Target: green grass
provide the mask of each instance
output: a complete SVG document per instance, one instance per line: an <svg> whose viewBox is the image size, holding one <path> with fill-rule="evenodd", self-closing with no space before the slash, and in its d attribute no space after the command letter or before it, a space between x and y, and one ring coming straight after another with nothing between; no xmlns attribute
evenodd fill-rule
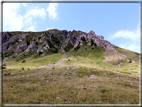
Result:
<svg viewBox="0 0 142 107"><path fill-rule="evenodd" d="M128 56L128 57L134 61L139 64L139 53L128 50L122 48L116 47L115 48L116 50L121 53Z"/></svg>
<svg viewBox="0 0 142 107"><path fill-rule="evenodd" d="M4 76L3 81L4 90L3 91L3 100L4 104L9 104L13 103L20 104L41 104L39 103L46 104L98 104L103 104L107 103L112 104L138 104L139 100L138 98L139 94L138 81L139 79L136 80L135 78L128 75L119 74L117 73L113 73L110 71L103 71L85 68L80 68L76 70L68 70L66 70L65 66L64 68L52 69L30 70L22 72L10 71L14 73L13 76ZM91 75L96 75L96 80L92 80L86 76L90 76ZM48 76L48 72L52 72L52 76ZM99 84L97 88L93 88L95 84ZM41 75L44 77L43 79L39 76L37 75ZM120 79L115 78L119 75ZM21 76L26 75L26 78ZM135 84L132 87L131 83ZM16 78L14 78L15 73L16 74ZM64 78L60 77L61 74ZM71 75L71 78L67 77ZM32 78L28 80L27 78Z"/></svg>
<svg viewBox="0 0 142 107"><path fill-rule="evenodd" d="M120 67L112 66L108 63L104 63L105 58L103 57L104 53L104 49L102 48L94 47L93 50L91 46L87 46L87 50L82 46L76 51L67 52L66 54L68 58L65 58L59 53L48 55L41 57L34 58L30 56L23 58L17 62L16 58L11 60L5 61L6 65L6 69L3 69L3 104L139 104L139 63L132 64L124 62ZM38 67L48 65L49 64L56 65L50 68L36 69ZM89 79L90 75L95 75L97 79ZM4 75L6 71L10 72L11 76ZM72 69L73 66L77 66L77 69ZM24 63L21 62L25 59ZM62 62L57 62L60 60Z"/></svg>

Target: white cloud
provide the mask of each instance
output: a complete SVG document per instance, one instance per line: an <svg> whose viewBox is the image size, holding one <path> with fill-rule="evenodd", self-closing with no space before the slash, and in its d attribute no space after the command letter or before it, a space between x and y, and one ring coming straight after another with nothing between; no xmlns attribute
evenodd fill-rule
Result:
<svg viewBox="0 0 142 107"><path fill-rule="evenodd" d="M58 19L57 9L58 3L50 3L48 7L47 6L47 11L50 19Z"/></svg>
<svg viewBox="0 0 142 107"><path fill-rule="evenodd" d="M23 30L26 31L36 31L34 26L33 26L29 27L30 28Z"/></svg>
<svg viewBox="0 0 142 107"><path fill-rule="evenodd" d="M120 30L116 32L109 37L109 40L117 40L119 37L119 44L116 44L119 46L126 49L138 52L140 52L140 24L138 24L138 25L135 29L131 31L132 30ZM125 43L122 43L120 39L126 40Z"/></svg>
<svg viewBox="0 0 142 107"><path fill-rule="evenodd" d="M132 41L132 43L130 43L120 44L119 47L130 50L137 52L141 53L140 52L140 44L138 43L136 43Z"/></svg>
<svg viewBox="0 0 142 107"><path fill-rule="evenodd" d="M46 10L43 8L42 8L35 7L31 9L27 12L27 16L40 17L40 18L44 19L47 14L46 15Z"/></svg>
<svg viewBox="0 0 142 107"><path fill-rule="evenodd" d="M45 18L47 14L46 15L46 10L43 8L41 8L37 6L32 6L27 4L17 3L4 3L3 6L3 31L21 31L22 29L29 30L34 30L34 32L37 26L37 23L35 18L40 17L38 18L43 19ZM23 8L25 9L25 14L21 13L20 14L20 10L22 6L27 8Z"/></svg>
<svg viewBox="0 0 142 107"><path fill-rule="evenodd" d="M140 29L138 24L137 28L132 31L128 30L120 30L113 34L111 37L113 39L123 37L121 38L125 38L129 39L127 38L135 40L140 37Z"/></svg>
<svg viewBox="0 0 142 107"><path fill-rule="evenodd" d="M46 15L46 10L44 8L40 8L36 6L37 7L33 6L25 13L27 14L23 15L25 27L27 28L26 31L32 30L30 31L35 31L35 30L37 26L37 22L33 19L37 17L38 17L42 19L44 19L45 18L47 14ZM33 27L34 25L34 29Z"/></svg>
<svg viewBox="0 0 142 107"><path fill-rule="evenodd" d="M53 28L47 28L46 30L55 29Z"/></svg>
<svg viewBox="0 0 142 107"><path fill-rule="evenodd" d="M22 3L22 4L25 8L28 4L26 3Z"/></svg>
<svg viewBox="0 0 142 107"><path fill-rule="evenodd" d="M4 3L3 6L3 30L8 30L6 31L10 30L14 30L17 31L21 30L23 23L23 19L21 15L19 14L18 13L20 6L20 4L18 3Z"/></svg>

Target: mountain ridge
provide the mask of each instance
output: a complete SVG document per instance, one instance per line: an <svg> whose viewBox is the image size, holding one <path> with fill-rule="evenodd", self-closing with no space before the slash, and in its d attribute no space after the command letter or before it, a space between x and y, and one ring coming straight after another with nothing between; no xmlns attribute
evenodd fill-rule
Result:
<svg viewBox="0 0 142 107"><path fill-rule="evenodd" d="M43 32L7 32L3 33L3 60L2 64L3 90L3 103L6 104L47 104L139 104L139 90L141 86L140 82L140 65L139 58L140 54L135 52L130 51L116 46L105 40L103 37L96 35L94 31L87 33L80 31L68 31L64 30L62 31L53 29L55 30L51 30Z"/></svg>
<svg viewBox="0 0 142 107"><path fill-rule="evenodd" d="M88 33L81 31L75 31L77 30L69 31L65 30L51 29L52 30L48 30L39 32L24 32L20 31L8 32L3 32L2 36L3 48L3 60L6 60L11 58L15 58L24 55L24 56L28 55L23 53L26 53L31 52L36 56L44 56L50 53L55 53L59 52L64 53L75 50L76 52L81 46L85 46L83 47L86 48L91 45L92 49L96 47L103 47L105 51L104 52L104 58L105 58L104 62L110 61L114 60L113 61L117 62L119 66L122 64L119 60L127 59L127 62L134 63L136 63L126 55L123 54L119 52L114 48L118 47L114 45L109 42L109 41L103 39L105 38L101 35L96 35L94 31L92 30ZM110 50L111 52L111 53L109 52ZM116 57L111 57L114 56Z"/></svg>

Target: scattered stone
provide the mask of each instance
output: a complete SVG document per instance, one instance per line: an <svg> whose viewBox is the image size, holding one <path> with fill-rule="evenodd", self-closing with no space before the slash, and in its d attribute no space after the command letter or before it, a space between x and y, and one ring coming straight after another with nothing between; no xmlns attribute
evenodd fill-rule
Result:
<svg viewBox="0 0 142 107"><path fill-rule="evenodd" d="M61 76L59 76L63 78L65 77Z"/></svg>
<svg viewBox="0 0 142 107"><path fill-rule="evenodd" d="M135 61L132 61L132 63L135 63Z"/></svg>
<svg viewBox="0 0 142 107"><path fill-rule="evenodd" d="M53 72L49 72L48 75L50 76L52 73Z"/></svg>
<svg viewBox="0 0 142 107"><path fill-rule="evenodd" d="M61 97L56 97L58 99Z"/></svg>
<svg viewBox="0 0 142 107"><path fill-rule="evenodd" d="M45 77L42 75L36 75L39 76L43 79Z"/></svg>
<svg viewBox="0 0 142 107"><path fill-rule="evenodd" d="M79 67L76 66L72 67L72 69L79 69L77 68Z"/></svg>
<svg viewBox="0 0 142 107"><path fill-rule="evenodd" d="M94 86L94 88L97 88L97 86Z"/></svg>
<svg viewBox="0 0 142 107"><path fill-rule="evenodd" d="M69 67L65 68L68 69L69 69Z"/></svg>
<svg viewBox="0 0 142 107"><path fill-rule="evenodd" d="M95 75L90 75L90 79L96 79Z"/></svg>
<svg viewBox="0 0 142 107"><path fill-rule="evenodd" d="M23 77L26 77L24 74Z"/></svg>
<svg viewBox="0 0 142 107"><path fill-rule="evenodd" d="M49 80L46 81L49 82Z"/></svg>
<svg viewBox="0 0 142 107"><path fill-rule="evenodd" d="M6 70L7 75L11 75L11 73L10 73L7 71Z"/></svg>
<svg viewBox="0 0 142 107"><path fill-rule="evenodd" d="M119 79L119 77L116 78Z"/></svg>
<svg viewBox="0 0 142 107"><path fill-rule="evenodd" d="M130 84L133 85L133 83Z"/></svg>
<svg viewBox="0 0 142 107"><path fill-rule="evenodd" d="M27 78L29 80L32 78Z"/></svg>
<svg viewBox="0 0 142 107"><path fill-rule="evenodd" d="M3 65L4 66L6 66L5 62Z"/></svg>
<svg viewBox="0 0 142 107"><path fill-rule="evenodd" d="M16 76L13 77L16 78Z"/></svg>
<svg viewBox="0 0 142 107"><path fill-rule="evenodd" d="M95 83L94 88L97 88L99 84L97 83Z"/></svg>
<svg viewBox="0 0 142 107"><path fill-rule="evenodd" d="M90 94L92 92L87 92Z"/></svg>

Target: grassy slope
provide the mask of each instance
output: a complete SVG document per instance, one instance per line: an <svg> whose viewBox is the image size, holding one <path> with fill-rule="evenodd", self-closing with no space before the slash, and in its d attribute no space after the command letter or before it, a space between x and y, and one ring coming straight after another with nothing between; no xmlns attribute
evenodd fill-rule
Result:
<svg viewBox="0 0 142 107"><path fill-rule="evenodd" d="M120 67L114 67L106 63L101 62L104 60L103 56L104 48L96 48L92 49L89 45L86 51L83 45L77 52L73 51L65 54L70 57L64 61L66 63L58 63L55 69L50 68L46 69L35 69L35 68L46 65L55 63L58 61L63 59L62 55L58 53L56 54L46 56L37 58L26 58L26 63L17 62L16 59L5 61L7 65L7 69L2 71L4 75L6 70L13 74L10 76L3 76L3 100L4 104L18 103L21 104L41 104L39 103L46 104L103 104L139 104L139 82L138 71L139 67L138 63L135 64L125 63ZM95 75L97 79L90 79L89 76L91 75ZM73 65L78 67L78 69L71 69ZM25 70L20 69L24 67ZM23 77L24 74L27 77ZM50 76L47 74L50 73ZM93 86L97 86L96 88ZM30 68L30 70L27 69ZM119 79L116 78L119 77Z"/></svg>
<svg viewBox="0 0 142 107"><path fill-rule="evenodd" d="M116 47L115 48L116 50L121 53L128 56L128 57L134 61L139 64L139 53L128 50L122 48Z"/></svg>

